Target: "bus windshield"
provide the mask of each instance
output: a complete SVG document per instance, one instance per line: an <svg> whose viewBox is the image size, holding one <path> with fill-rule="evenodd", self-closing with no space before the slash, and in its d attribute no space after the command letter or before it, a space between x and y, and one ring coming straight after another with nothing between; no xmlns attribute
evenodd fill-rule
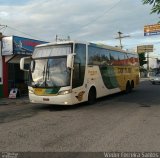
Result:
<svg viewBox="0 0 160 158"><path fill-rule="evenodd" d="M36 59L34 61L34 68L32 68L32 63L31 66L31 86L36 87L51 87L49 88L58 87L62 87L69 86L70 84L70 70L66 65L67 60L67 56L58 56L60 57L55 57Z"/></svg>

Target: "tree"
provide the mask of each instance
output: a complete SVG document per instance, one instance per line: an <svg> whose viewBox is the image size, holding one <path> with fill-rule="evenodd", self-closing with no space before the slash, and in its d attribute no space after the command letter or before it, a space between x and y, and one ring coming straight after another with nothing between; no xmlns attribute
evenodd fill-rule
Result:
<svg viewBox="0 0 160 158"><path fill-rule="evenodd" d="M148 4L152 5L151 14L154 13L160 14L160 0L142 0L143 4Z"/></svg>
<svg viewBox="0 0 160 158"><path fill-rule="evenodd" d="M140 66L142 66L147 63L145 55L145 53L141 53L137 55L139 55L139 60Z"/></svg>

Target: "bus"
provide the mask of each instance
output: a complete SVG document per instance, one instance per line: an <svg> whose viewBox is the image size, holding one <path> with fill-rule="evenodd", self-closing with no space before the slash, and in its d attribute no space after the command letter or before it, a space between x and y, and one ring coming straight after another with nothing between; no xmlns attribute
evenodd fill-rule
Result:
<svg viewBox="0 0 160 158"><path fill-rule="evenodd" d="M28 86L29 96L30 102L35 103L53 104L60 105L72 105L84 102L88 102L90 104L94 104L98 98L123 91L127 93L131 92L134 87L138 85L139 81L139 62L137 54L128 52L115 47L87 42L71 41L62 41L58 42L39 45L35 47L32 57L27 57L21 58L20 63L20 69L29 72L29 81ZM30 66L26 66L30 60Z"/></svg>

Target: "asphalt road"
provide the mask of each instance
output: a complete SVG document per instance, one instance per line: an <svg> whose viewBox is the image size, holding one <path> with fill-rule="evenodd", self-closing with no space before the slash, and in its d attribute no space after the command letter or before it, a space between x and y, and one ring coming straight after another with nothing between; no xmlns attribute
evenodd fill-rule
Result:
<svg viewBox="0 0 160 158"><path fill-rule="evenodd" d="M1 102L0 107L0 151L43 151L41 152L47 151L80 152L78 151L105 152L117 151L122 152L143 152L160 151L160 96L159 98L160 90L160 85L152 85L147 81L142 81L139 86L131 93L126 95L121 93L109 96L99 99L95 105L91 105L83 104L70 107L34 104L31 104L27 102L23 102L17 103L13 100L9 105Z"/></svg>

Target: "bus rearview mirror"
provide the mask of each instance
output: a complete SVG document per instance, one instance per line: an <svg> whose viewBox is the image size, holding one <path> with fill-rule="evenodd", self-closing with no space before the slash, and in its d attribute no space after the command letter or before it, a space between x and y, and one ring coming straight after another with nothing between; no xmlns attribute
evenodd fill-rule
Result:
<svg viewBox="0 0 160 158"><path fill-rule="evenodd" d="M71 68L72 70L73 66L73 60L74 54L69 54L67 57L67 68Z"/></svg>
<svg viewBox="0 0 160 158"><path fill-rule="evenodd" d="M30 69L32 73L33 72L35 68L35 62L36 61L32 60L30 65Z"/></svg>
<svg viewBox="0 0 160 158"><path fill-rule="evenodd" d="M31 59L31 57L24 57L20 59L20 69L24 71L29 71L29 66Z"/></svg>

